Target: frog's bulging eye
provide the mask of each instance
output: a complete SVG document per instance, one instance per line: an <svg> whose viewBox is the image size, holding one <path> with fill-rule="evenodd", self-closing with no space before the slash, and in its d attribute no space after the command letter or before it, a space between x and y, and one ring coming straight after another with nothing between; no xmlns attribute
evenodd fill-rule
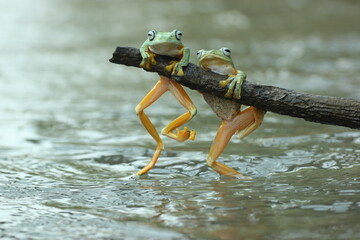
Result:
<svg viewBox="0 0 360 240"><path fill-rule="evenodd" d="M177 40L180 40L182 36L182 32L178 30L175 31L175 36Z"/></svg>
<svg viewBox="0 0 360 240"><path fill-rule="evenodd" d="M224 55L226 56L230 56L231 54L231 52L229 48L224 47L224 48L221 49Z"/></svg>
<svg viewBox="0 0 360 240"><path fill-rule="evenodd" d="M148 32L148 38L151 42L155 37L155 30L152 30Z"/></svg>
<svg viewBox="0 0 360 240"><path fill-rule="evenodd" d="M202 54L202 50L199 50L197 53L197 57L200 58Z"/></svg>

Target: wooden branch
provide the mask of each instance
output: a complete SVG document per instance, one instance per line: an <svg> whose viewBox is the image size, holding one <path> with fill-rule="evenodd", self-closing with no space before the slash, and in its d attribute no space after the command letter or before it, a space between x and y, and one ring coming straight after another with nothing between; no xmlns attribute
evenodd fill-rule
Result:
<svg viewBox="0 0 360 240"><path fill-rule="evenodd" d="M277 87L256 84L245 80L242 86L242 96L240 100L234 99L230 99L249 106L253 106L265 110L284 115L288 115L294 117L302 118L308 121L334 125L343 126L356 129L360 129L360 102L350 99L301 93ZM146 71L156 72L164 76L171 77L179 83L185 86L198 91L211 93L223 98L228 89L219 87L219 81L228 78L225 76L217 74L210 71L206 71L194 64L190 63L184 70L184 77L173 76L165 70L165 66L169 64L170 58L162 56L157 56L156 60L157 64L152 66L152 69ZM129 66L138 67L142 59L139 49L127 47L117 47L110 62Z"/></svg>

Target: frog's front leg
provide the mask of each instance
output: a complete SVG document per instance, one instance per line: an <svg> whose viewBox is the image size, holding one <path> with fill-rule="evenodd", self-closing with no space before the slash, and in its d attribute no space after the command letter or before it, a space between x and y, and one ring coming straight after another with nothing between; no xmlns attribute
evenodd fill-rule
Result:
<svg viewBox="0 0 360 240"><path fill-rule="evenodd" d="M190 120L195 116L197 111L196 108L182 86L177 83L171 79L163 77L161 78L166 79L169 83L169 90L175 97L188 111L174 120L162 130L162 134L167 136L180 142L184 141L188 139L190 140L194 140L196 134L195 130L190 130L186 127L182 130L177 129L177 128L181 126ZM176 133L173 132L176 128Z"/></svg>
<svg viewBox="0 0 360 240"><path fill-rule="evenodd" d="M183 76L184 75L183 68L189 64L190 54L190 49L185 47L183 47L182 50L182 56L180 60L178 61L171 61L170 64L165 67L165 69L173 74L175 74L179 76Z"/></svg>
<svg viewBox="0 0 360 240"><path fill-rule="evenodd" d="M246 78L246 74L243 72L239 70L238 70L236 75L229 75L229 77L225 80L219 82L220 87L224 88L224 87L228 86L228 90L226 94L225 95L226 98L231 98L240 99L241 97L241 89L243 82Z"/></svg>
<svg viewBox="0 0 360 240"><path fill-rule="evenodd" d="M155 65L156 63L155 56L157 55L149 50L149 46L145 43L140 47L140 52L142 57L142 61L139 66L145 69L151 69L151 65Z"/></svg>

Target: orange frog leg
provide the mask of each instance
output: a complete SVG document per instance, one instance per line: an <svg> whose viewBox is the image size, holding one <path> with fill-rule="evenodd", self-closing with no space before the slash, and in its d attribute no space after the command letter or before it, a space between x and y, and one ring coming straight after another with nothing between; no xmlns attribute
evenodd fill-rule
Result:
<svg viewBox="0 0 360 240"><path fill-rule="evenodd" d="M156 163L159 156L164 147L164 145L156 129L149 118L147 116L144 111L149 106L153 103L167 91L171 91L181 104L187 108L192 113L186 113L176 119L167 127L162 131L164 135L166 135L174 139L179 141L183 141L189 138L194 138L195 131L190 131L186 128L176 134L170 131L176 128L183 124L192 118L196 110L190 99L182 87L172 80L166 77L160 76L160 79L153 88L136 107L135 110L139 117L141 122L152 137L156 141L157 145L156 150L152 158L148 164L141 170L134 175L142 175L146 173L153 168Z"/></svg>
<svg viewBox="0 0 360 240"><path fill-rule="evenodd" d="M214 170L221 175L233 177L241 179L251 179L248 177L243 175L239 172L223 164L216 161L221 154L224 150L233 135L237 132L243 133L244 137L248 135L258 127L261 123L265 112L261 110L257 109L253 107L248 107L248 108L238 113L235 117L230 120L223 120L221 125L216 135L213 143L210 150L207 160L207 164Z"/></svg>
<svg viewBox="0 0 360 240"><path fill-rule="evenodd" d="M249 135L261 125L266 111L253 107L249 107L245 109L241 112L247 111L251 111L252 112L254 117L254 121L243 129L237 131L236 133L240 139L242 139Z"/></svg>
<svg viewBox="0 0 360 240"><path fill-rule="evenodd" d="M196 134L195 130L190 130L186 127L184 127L184 130L178 130L177 128L181 126L190 120L195 116L197 112L196 108L187 94L180 84L171 79L167 78L169 85L169 90L175 97L188 111L174 120L169 124L162 130L162 134L178 141L182 142L188 139L194 140ZM172 131L176 129L176 134Z"/></svg>

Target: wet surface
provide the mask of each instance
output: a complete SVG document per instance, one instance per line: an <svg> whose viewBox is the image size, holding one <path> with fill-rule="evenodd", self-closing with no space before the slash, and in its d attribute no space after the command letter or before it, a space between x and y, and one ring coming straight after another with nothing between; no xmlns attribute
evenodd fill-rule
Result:
<svg viewBox="0 0 360 240"><path fill-rule="evenodd" d="M198 114L187 126L198 131L196 141L180 143L164 138L165 150L155 168L148 174L136 180L120 180L145 166L152 155L156 145L138 120L133 108L156 82L158 76L138 69L115 65L107 62L117 45L139 47L150 29L165 31L180 28L184 35L183 43L192 49L192 62L196 61L194 53L199 49L230 47L235 65L246 72L251 81L309 93L360 99L359 88L360 51L358 2L290 1L263 3L228 1L38 1L35 6L32 1L0 1L0 227L0 239L144 239L271 239L360 239L360 161L360 132L352 129L306 122L302 120L268 113L261 128L242 141L234 137L220 160L254 179L242 181L220 177L206 166L205 159L220 122L196 91L188 91L198 108ZM159 130L185 110L168 93L146 111Z"/></svg>

